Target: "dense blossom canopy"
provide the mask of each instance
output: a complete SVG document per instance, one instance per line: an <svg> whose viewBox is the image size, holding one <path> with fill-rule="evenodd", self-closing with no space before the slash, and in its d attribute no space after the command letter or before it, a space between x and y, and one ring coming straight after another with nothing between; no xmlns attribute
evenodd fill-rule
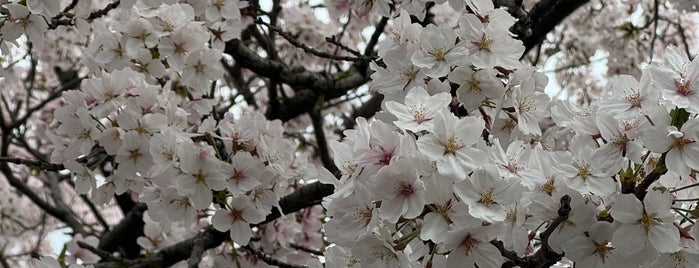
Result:
<svg viewBox="0 0 699 268"><path fill-rule="evenodd" d="M198 0L0 1L0 267L358 267L699 267L699 190L699 61L696 57L699 14L692 0L587 1L418 0L406 1L372 0L281 1Z"/></svg>

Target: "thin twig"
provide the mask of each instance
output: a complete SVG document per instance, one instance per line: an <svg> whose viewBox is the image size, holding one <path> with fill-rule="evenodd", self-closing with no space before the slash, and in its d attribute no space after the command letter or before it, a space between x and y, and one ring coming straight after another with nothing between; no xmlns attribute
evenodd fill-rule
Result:
<svg viewBox="0 0 699 268"><path fill-rule="evenodd" d="M293 243L291 243L288 245L292 248L302 251L318 256L323 256L324 254L322 251L313 249L300 245Z"/></svg>
<svg viewBox="0 0 699 268"><path fill-rule="evenodd" d="M313 55L318 57L331 59L343 61L352 61L365 62L370 61L376 59L376 57L372 56L351 57L347 56L341 56L335 55L325 52L319 51L304 44L300 42L294 37L289 33L282 30L258 18L254 23L261 24L266 26L271 30L276 32L283 37L290 43L295 46L302 49L305 52Z"/></svg>
<svg viewBox="0 0 699 268"><path fill-rule="evenodd" d="M283 262L279 260L275 259L266 253L261 250L257 249L255 249L252 247L248 245L242 247L252 253L260 259L264 261L266 264L279 267L282 268L304 268L308 266L302 266L290 264Z"/></svg>
<svg viewBox="0 0 699 268"><path fill-rule="evenodd" d="M335 35L332 35L334 36L324 38L326 41L338 47L339 48L344 50L358 57L363 57L363 56L359 51L352 49L347 46L343 44L337 39Z"/></svg>
<svg viewBox="0 0 699 268"><path fill-rule="evenodd" d="M86 249L93 253L97 255L104 260L105 260L118 263L129 266L135 263L134 261L127 260L114 256L109 252L96 248L93 246L82 241L77 241L78 246L82 248Z"/></svg>
<svg viewBox="0 0 699 268"><path fill-rule="evenodd" d="M653 30L653 34L650 46L650 61L652 62L654 54L654 46L658 35L657 32L659 16L658 14L659 12L659 4L658 0L654 0L654 12L653 23L654 25Z"/></svg>
<svg viewBox="0 0 699 268"><path fill-rule="evenodd" d="M106 15L112 10L119 6L120 2L120 0L115 1L109 4L104 8L93 12L88 16L87 20L90 21L94 20L94 19L102 17ZM54 29L62 25L66 25L68 26L73 25L73 21L70 19L52 19L50 26L49 24L49 29Z"/></svg>

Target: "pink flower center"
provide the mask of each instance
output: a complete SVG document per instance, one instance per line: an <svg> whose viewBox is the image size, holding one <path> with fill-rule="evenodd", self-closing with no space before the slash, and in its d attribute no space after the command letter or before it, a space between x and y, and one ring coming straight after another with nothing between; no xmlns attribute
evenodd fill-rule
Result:
<svg viewBox="0 0 699 268"><path fill-rule="evenodd" d="M414 192L413 186L410 184L402 181L398 187L397 191L399 194L400 195L404 197L407 197L413 194Z"/></svg>

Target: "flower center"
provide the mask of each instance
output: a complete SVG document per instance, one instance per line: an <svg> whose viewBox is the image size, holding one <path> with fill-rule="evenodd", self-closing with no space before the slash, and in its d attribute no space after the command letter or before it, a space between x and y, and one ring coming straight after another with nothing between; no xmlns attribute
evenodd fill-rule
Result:
<svg viewBox="0 0 699 268"><path fill-rule="evenodd" d="M629 104L631 104L632 107L641 108L641 104L642 98L639 93L634 93L634 94L626 96L626 99Z"/></svg>
<svg viewBox="0 0 699 268"><path fill-rule="evenodd" d="M437 60L441 61L445 61L445 56L446 54L445 52L442 48L438 48L433 51L429 53L430 55L434 56Z"/></svg>
<svg viewBox="0 0 699 268"><path fill-rule="evenodd" d="M481 242L479 241L474 238L473 238L471 234L468 234L463 240L461 244L467 252L469 252L476 246Z"/></svg>
<svg viewBox="0 0 699 268"><path fill-rule="evenodd" d="M585 165L581 165L578 169L578 176L579 176L585 180L589 177L590 173L590 168L588 164L583 164Z"/></svg>
<svg viewBox="0 0 699 268"><path fill-rule="evenodd" d="M675 81L676 91L679 94L683 96L687 96L692 94L693 92L691 85L688 81Z"/></svg>
<svg viewBox="0 0 699 268"><path fill-rule="evenodd" d="M411 196L414 192L413 186L410 184L405 182L401 182L403 183L400 183L397 189L398 194L404 197L406 197Z"/></svg>
<svg viewBox="0 0 699 268"><path fill-rule="evenodd" d="M478 48L478 49L482 51L484 50L490 52L493 42L493 40L488 38L485 34L483 34L480 40L475 42L473 42Z"/></svg>
<svg viewBox="0 0 699 268"><path fill-rule="evenodd" d="M490 189L483 193L481 193L481 199L477 202L480 203L488 205L497 203L493 200L493 192L494 188L490 188Z"/></svg>
<svg viewBox="0 0 699 268"><path fill-rule="evenodd" d="M456 139L458 138L453 137L449 139L445 147L445 152L444 154L450 153L451 154L455 154L456 151L464 147L464 146L459 143L461 142Z"/></svg>

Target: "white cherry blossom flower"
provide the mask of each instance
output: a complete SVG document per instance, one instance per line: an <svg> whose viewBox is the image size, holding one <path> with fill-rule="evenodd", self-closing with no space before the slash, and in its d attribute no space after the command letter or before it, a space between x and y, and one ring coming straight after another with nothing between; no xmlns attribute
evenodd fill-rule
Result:
<svg viewBox="0 0 699 268"><path fill-rule="evenodd" d="M477 142L480 138L485 125L481 119L474 117L466 117L459 119L455 116L449 113L441 113L435 118L434 127L434 132L421 137L417 142L418 150L428 159L437 162L438 171L443 174L447 174L456 176L457 181L465 179L467 173L471 171L477 166L477 158L485 155L480 150L471 146Z"/></svg>
<svg viewBox="0 0 699 268"><path fill-rule="evenodd" d="M439 27L429 24L421 33L419 37L420 50L415 51L411 58L413 64L424 69L425 73L430 76L437 77L444 76L448 74L452 66L460 65L468 61L468 50L461 45L456 43L457 36L453 30L444 26Z"/></svg>
<svg viewBox="0 0 699 268"><path fill-rule="evenodd" d="M265 215L255 207L248 197L244 196L243 197L233 198L228 204L228 208L221 209L217 210L211 220L215 229L222 232L230 230L230 236L233 241L241 245L247 245L249 242L252 235L250 224L259 223L265 219Z"/></svg>
<svg viewBox="0 0 699 268"><path fill-rule="evenodd" d="M412 159L405 158L386 169L379 171L369 182L374 199L381 200L381 206L379 209L379 217L393 223L397 222L400 217L408 218L408 219L417 217L423 210L425 203L425 189L424 184L418 176L417 170L411 164Z"/></svg>
<svg viewBox="0 0 699 268"><path fill-rule="evenodd" d="M678 175L683 176L689 174L691 169L699 170L699 118L691 118L681 126L681 130L676 127L667 125L670 122L656 123L655 127L650 128L641 139L643 143L650 151L658 153L667 153L665 161L668 170Z"/></svg>
<svg viewBox="0 0 699 268"><path fill-rule="evenodd" d="M637 252L643 249L647 245L651 246L660 253L672 253L680 250L680 231L673 225L674 217L670 208L672 203L670 193L666 191L662 192L658 190L651 190L646 193L643 202L639 201L633 194L623 194L617 197L611 209L611 216L622 225L614 232L612 239L612 246L616 248L622 255L629 255Z"/></svg>
<svg viewBox="0 0 699 268"><path fill-rule="evenodd" d="M454 184L454 194L459 197L462 202L466 203L469 207L469 212L473 217L494 223L503 221L507 215L504 206L510 205L519 200L524 189L517 180L501 178L494 166L486 166L483 168L476 169L469 178L458 183Z"/></svg>
<svg viewBox="0 0 699 268"><path fill-rule="evenodd" d="M494 239L498 231L497 227L491 225L489 226L460 227L448 232L446 235L443 243L446 250L451 250L448 256L446 266L448 268L452 268L468 266L469 267L476 265L481 268L493 268L500 267L505 261L500 252L494 245L489 242Z"/></svg>
<svg viewBox="0 0 699 268"><path fill-rule="evenodd" d="M575 267L585 268L608 267L612 268L622 265L620 257L618 253L610 243L614 229L611 223L600 221L593 224L587 232L589 235L582 234L575 237L568 243L564 245L563 249L566 253L566 256L575 262Z"/></svg>
<svg viewBox="0 0 699 268"><path fill-rule="evenodd" d="M399 119L393 123L398 127L412 131L416 133L424 130L428 131L432 131L433 127L433 120L438 115L437 111L441 109L445 111L452 98L448 93L441 93L431 96L428 93L424 88L416 87L409 91L405 98L404 105L394 101L386 101L386 109Z"/></svg>

